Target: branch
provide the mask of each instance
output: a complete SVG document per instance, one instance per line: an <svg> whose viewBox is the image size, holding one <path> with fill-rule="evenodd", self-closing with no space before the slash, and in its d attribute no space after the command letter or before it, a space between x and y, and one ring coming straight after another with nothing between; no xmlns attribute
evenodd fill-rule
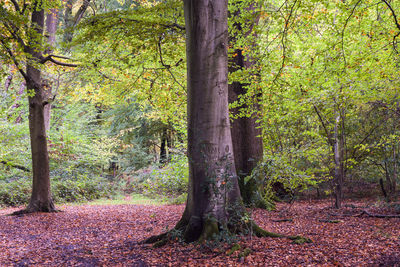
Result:
<svg viewBox="0 0 400 267"><path fill-rule="evenodd" d="M21 10L18 3L14 0L11 0L11 1L13 4L15 8L15 9L18 13L22 14L21 11Z"/></svg>
<svg viewBox="0 0 400 267"><path fill-rule="evenodd" d="M394 10L390 4L390 3L386 1L388 0L380 0L385 3L390 10L392 14L396 27L400 30L400 23L399 22L396 14ZM393 46L396 52L397 52L397 50L395 46L395 39L400 35L400 31L393 37Z"/></svg>
<svg viewBox="0 0 400 267"><path fill-rule="evenodd" d="M333 145L332 137L327 128L320 113L315 104L313 104L314 110L315 110L322 125L326 134L328 139L328 143L333 147L334 143Z"/></svg>
<svg viewBox="0 0 400 267"><path fill-rule="evenodd" d="M159 39L158 44L160 59L160 63L161 63L163 67L165 67L172 77L175 82L182 88L185 89L185 87L178 81L174 75L171 70L171 65L165 64L163 58L162 54L162 50L161 45L162 38L160 35ZM174 65L177 66L181 63L182 59L181 59Z"/></svg>
<svg viewBox="0 0 400 267"><path fill-rule="evenodd" d="M0 163L8 166L22 170L26 172L31 172L31 170L23 166L15 164L5 161L0 161Z"/></svg>
<svg viewBox="0 0 400 267"><path fill-rule="evenodd" d="M72 67L78 67L78 65L77 64L61 62L53 58L67 59L71 59L70 58L62 56L59 56L51 54L45 57L42 57L39 62L39 63L44 64L48 61L53 62L53 63L61 66Z"/></svg>
<svg viewBox="0 0 400 267"><path fill-rule="evenodd" d="M363 0L359 0L354 6L350 14L347 18L343 27L342 34L341 32L342 46L342 52L344 61L344 65L345 67L347 63L344 49L344 33L348 23L350 19L354 13L356 8L361 2Z"/></svg>
<svg viewBox="0 0 400 267"><path fill-rule="evenodd" d="M11 50L11 49L7 47L7 46L1 38L0 41L2 45L5 49L11 58L18 70L24 78L27 82L28 81L28 77L24 70L20 67L20 65L15 56Z"/></svg>
<svg viewBox="0 0 400 267"><path fill-rule="evenodd" d="M77 12L74 18L73 23L73 27L75 27L79 22L82 18L90 3L90 0L84 0L83 3Z"/></svg>

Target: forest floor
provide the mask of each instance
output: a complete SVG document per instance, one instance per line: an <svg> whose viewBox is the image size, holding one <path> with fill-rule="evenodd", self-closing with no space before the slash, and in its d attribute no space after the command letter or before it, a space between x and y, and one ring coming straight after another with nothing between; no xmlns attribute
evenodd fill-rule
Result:
<svg viewBox="0 0 400 267"><path fill-rule="evenodd" d="M238 242L242 248L230 255L226 253L232 245L224 244L214 247L196 244L182 244L178 242L170 243L161 248L154 248L150 245L139 243L146 238L172 228L181 216L184 206L124 205L71 205L59 206L63 212L48 214L42 213L26 215L21 217L5 216L18 209L0 209L0 266L400 266L400 218L377 218L369 217L365 214L358 216L366 206L367 200L359 201L346 201L346 207L339 211L330 208L332 203L326 200L318 201L297 201L292 205L279 203L276 211L253 210L252 215L255 221L266 230L289 235L301 235L312 239L314 243L296 244L287 239L246 237ZM392 213L393 211L383 209L369 203L368 212ZM251 250L250 254L245 258L237 256L247 248Z"/></svg>

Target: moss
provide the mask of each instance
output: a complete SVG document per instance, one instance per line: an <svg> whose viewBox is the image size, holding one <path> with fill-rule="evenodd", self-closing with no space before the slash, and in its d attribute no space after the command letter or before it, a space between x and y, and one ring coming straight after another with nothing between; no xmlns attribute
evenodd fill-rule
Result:
<svg viewBox="0 0 400 267"><path fill-rule="evenodd" d="M252 252L252 250L248 248L245 248L238 256L238 258L244 258L251 254Z"/></svg>
<svg viewBox="0 0 400 267"><path fill-rule="evenodd" d="M230 248L232 249L230 249L225 253L229 256L233 254L233 253L241 249L241 248L240 244L237 243Z"/></svg>
<svg viewBox="0 0 400 267"><path fill-rule="evenodd" d="M218 235L219 233L218 221L214 218L213 217L209 218L206 218L203 223L203 229L201 234L199 240L200 243L206 241L204 240L209 240Z"/></svg>
<svg viewBox="0 0 400 267"><path fill-rule="evenodd" d="M299 236L288 236L287 238L293 241L293 243L298 244L311 243L314 242L310 239L305 237Z"/></svg>
<svg viewBox="0 0 400 267"><path fill-rule="evenodd" d="M153 246L154 248L158 248L162 247L168 243L168 239L166 238L164 238L154 243Z"/></svg>
<svg viewBox="0 0 400 267"><path fill-rule="evenodd" d="M251 224L252 224L251 226L253 230L255 236L256 235L258 237L271 237L278 238L285 237L284 235L276 233L270 232L267 231L258 226L256 223L252 222Z"/></svg>

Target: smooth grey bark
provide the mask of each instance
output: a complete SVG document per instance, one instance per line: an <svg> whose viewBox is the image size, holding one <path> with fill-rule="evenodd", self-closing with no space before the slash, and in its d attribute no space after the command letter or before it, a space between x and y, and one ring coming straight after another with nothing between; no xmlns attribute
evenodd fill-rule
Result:
<svg viewBox="0 0 400 267"><path fill-rule="evenodd" d="M207 238L220 227L228 223L230 214L228 206L241 203L240 193L234 165L233 151L228 110L228 61L227 50L228 42L227 19L227 0L185 0L184 5L187 39L187 76L188 98L188 142L189 180L188 197L184 213L176 228L184 230L184 236L187 243L203 238ZM212 218L212 222L208 219Z"/></svg>
<svg viewBox="0 0 400 267"><path fill-rule="evenodd" d="M56 38L57 25L58 13L56 9L50 9L46 16L46 29L48 49L46 49L45 53L50 55L53 51L55 46ZM44 107L44 112L45 128L47 134L50 128L51 114L51 108L52 88L51 84L52 84L50 80L42 80L46 82L42 82L44 89L44 96L47 103Z"/></svg>
<svg viewBox="0 0 400 267"><path fill-rule="evenodd" d="M335 169L334 173L335 189L335 208L340 209L342 206L343 195L344 175L344 133L342 125L342 117L339 110L335 120L334 135L334 157ZM339 127L342 128L339 133Z"/></svg>
<svg viewBox="0 0 400 267"><path fill-rule="evenodd" d="M28 48L28 52L32 57L27 63L27 75L26 85L28 91L33 91L35 94L28 97L29 105L29 124L31 145L33 178L32 193L29 205L24 212L34 212L38 211L47 212L51 212L55 210L51 194L49 168L49 160L45 125L44 110L45 102L42 82L41 71L37 65L42 55L38 48L39 44L35 41L30 41ZM45 14L43 9L40 4L41 1L34 1L34 5L31 18L31 28L38 36L43 35L44 21Z"/></svg>

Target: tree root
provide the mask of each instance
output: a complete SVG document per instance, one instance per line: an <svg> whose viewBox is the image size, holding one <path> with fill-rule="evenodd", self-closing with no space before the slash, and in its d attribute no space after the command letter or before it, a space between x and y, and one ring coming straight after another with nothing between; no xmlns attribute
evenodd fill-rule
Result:
<svg viewBox="0 0 400 267"><path fill-rule="evenodd" d="M330 216L343 217L360 217L364 215L367 215L368 217L381 218L400 218L400 215L398 214L387 214L389 215L381 214L373 214L369 212L366 210L362 210L360 213L356 214L339 214L329 213Z"/></svg>
<svg viewBox="0 0 400 267"><path fill-rule="evenodd" d="M360 214L356 215L353 216L355 217L359 217L365 214L369 217L380 218L400 218L400 215L392 214L387 215L379 214L372 214L365 210L363 210Z"/></svg>
<svg viewBox="0 0 400 267"><path fill-rule="evenodd" d="M195 241L202 243L208 240L212 240L217 237L220 233L220 227L217 221L212 218L208 219L205 219L204 223L203 228L200 235L196 240L188 239L187 232L192 231L187 229L190 228L190 224L187 225L186 230L183 236L183 240L188 243ZM290 236L272 232L267 231L258 226L255 222L252 221L248 223L247 228L251 230L250 234L259 237L286 238L290 239L296 244L312 243L313 241L308 238L296 235L297 236ZM180 227L158 235L152 236L142 242L142 243L147 244L153 244L153 247L157 248L161 247L165 245L170 241L178 240L177 233L178 232L182 234L184 229ZM231 233L238 234L243 231L237 229L233 231L228 231Z"/></svg>
<svg viewBox="0 0 400 267"><path fill-rule="evenodd" d="M298 244L310 243L314 242L310 239L305 237L299 236L289 236L277 233L269 232L263 229L253 222L252 223L252 228L254 232L254 234L258 237L264 237L283 238L287 238L293 241L293 243Z"/></svg>
<svg viewBox="0 0 400 267"><path fill-rule="evenodd" d="M41 208L36 208L38 207L33 208L28 207L25 209L19 210L14 212L9 215L11 216L21 216L29 214L39 212L54 213L63 212L60 210L58 210L54 208L54 205L49 205L51 206L41 206Z"/></svg>

